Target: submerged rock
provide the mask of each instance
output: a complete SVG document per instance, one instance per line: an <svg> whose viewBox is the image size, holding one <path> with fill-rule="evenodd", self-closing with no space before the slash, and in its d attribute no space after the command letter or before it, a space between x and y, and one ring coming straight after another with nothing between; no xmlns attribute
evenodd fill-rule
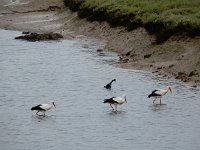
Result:
<svg viewBox="0 0 200 150"><path fill-rule="evenodd" d="M185 72L178 72L178 75L174 78L182 80L184 82L188 82L190 80L188 76Z"/></svg>
<svg viewBox="0 0 200 150"><path fill-rule="evenodd" d="M195 76L199 76L198 72L196 71L198 70L193 70L195 71L190 72L189 77Z"/></svg>
<svg viewBox="0 0 200 150"><path fill-rule="evenodd" d="M145 56L144 54L144 59L149 58L150 58L152 54L146 54Z"/></svg>
<svg viewBox="0 0 200 150"><path fill-rule="evenodd" d="M28 31L24 31L24 32L21 33L23 34L29 34L29 32Z"/></svg>
<svg viewBox="0 0 200 150"><path fill-rule="evenodd" d="M97 49L97 52L103 52L103 49Z"/></svg>
<svg viewBox="0 0 200 150"><path fill-rule="evenodd" d="M29 34L24 35L20 36L14 38L17 39L21 39L33 42L36 41L53 40L59 40L59 39L64 37L60 34L58 33L45 33L41 34L35 33L31 33Z"/></svg>

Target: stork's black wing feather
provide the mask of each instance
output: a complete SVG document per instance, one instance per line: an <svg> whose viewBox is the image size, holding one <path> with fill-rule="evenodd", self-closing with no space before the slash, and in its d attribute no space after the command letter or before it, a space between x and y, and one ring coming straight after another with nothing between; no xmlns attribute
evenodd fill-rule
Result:
<svg viewBox="0 0 200 150"><path fill-rule="evenodd" d="M31 110L35 110L46 111L40 107L42 105L40 104L36 106L31 108Z"/></svg>
<svg viewBox="0 0 200 150"><path fill-rule="evenodd" d="M156 96L161 96L159 94L155 94L157 93L155 92L159 90L156 90L152 91L152 93L148 95L148 98Z"/></svg>
<svg viewBox="0 0 200 150"><path fill-rule="evenodd" d="M105 98L104 103L117 104L118 104L118 102L112 99L115 97L111 97L113 98L106 99Z"/></svg>

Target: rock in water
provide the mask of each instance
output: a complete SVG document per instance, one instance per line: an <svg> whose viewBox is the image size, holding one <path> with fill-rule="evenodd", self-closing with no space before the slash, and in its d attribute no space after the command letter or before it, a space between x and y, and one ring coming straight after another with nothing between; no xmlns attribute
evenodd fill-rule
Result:
<svg viewBox="0 0 200 150"><path fill-rule="evenodd" d="M17 39L21 39L33 42L35 41L39 41L52 40L59 40L59 39L64 37L60 34L58 33L45 33L41 34L35 33L31 33L29 34L24 35L20 36L14 38Z"/></svg>

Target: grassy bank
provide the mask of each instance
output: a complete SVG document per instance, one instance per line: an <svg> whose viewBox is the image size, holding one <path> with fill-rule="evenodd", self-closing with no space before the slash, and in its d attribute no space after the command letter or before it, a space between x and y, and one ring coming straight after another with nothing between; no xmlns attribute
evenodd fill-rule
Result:
<svg viewBox="0 0 200 150"><path fill-rule="evenodd" d="M189 0L191 1L185 0L64 0L66 6L70 7L70 9L74 11L78 11L79 17L85 17L92 21L95 20L102 21L107 20L112 26L126 26L127 30L131 30L135 28L143 26L150 34L155 34L160 42L167 40L171 36L178 33L186 32L190 36L200 36L200 0Z"/></svg>

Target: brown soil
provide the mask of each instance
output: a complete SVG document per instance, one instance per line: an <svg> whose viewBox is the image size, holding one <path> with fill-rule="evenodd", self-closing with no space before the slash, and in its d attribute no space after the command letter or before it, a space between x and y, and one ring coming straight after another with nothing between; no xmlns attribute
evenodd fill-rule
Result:
<svg viewBox="0 0 200 150"><path fill-rule="evenodd" d="M120 53L120 62L116 66L120 67L138 69L144 69L152 71L153 73L165 75L172 77L187 83L190 85L195 87L200 85L200 37L190 38L183 33L172 37L164 43L160 44L155 44L155 37L147 33L142 27L129 32L122 27L111 28L107 22L89 22L85 19L79 19L76 13L73 13L66 8L61 0L14 0L8 3L6 0L3 0L0 5L0 28L4 29L33 32L42 33L52 32L61 33L65 38L72 39L87 39L84 37L97 39L106 45L102 48L105 50L114 51Z"/></svg>

